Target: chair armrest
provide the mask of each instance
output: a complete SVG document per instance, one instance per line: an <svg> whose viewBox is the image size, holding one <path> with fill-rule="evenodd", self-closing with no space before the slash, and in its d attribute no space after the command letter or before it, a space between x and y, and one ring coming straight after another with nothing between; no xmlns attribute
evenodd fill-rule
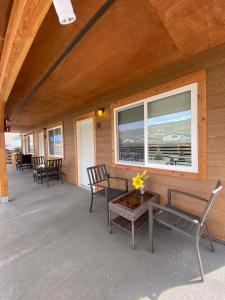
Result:
<svg viewBox="0 0 225 300"><path fill-rule="evenodd" d="M108 187L103 185L98 184L94 184L91 186L103 188L104 189L108 189ZM89 183L89 185L90 185L90 184Z"/></svg>
<svg viewBox="0 0 225 300"><path fill-rule="evenodd" d="M107 178L111 179L115 179L122 180L127 182L128 180L129 179L118 177L110 176Z"/></svg>
<svg viewBox="0 0 225 300"><path fill-rule="evenodd" d="M156 203L150 202L149 207L151 207L152 206L160 209L171 213L172 214L177 215L179 217L186 219L188 221L189 221L194 224L199 224L199 221L196 219L194 219L190 217L183 213L166 206L161 205Z"/></svg>
<svg viewBox="0 0 225 300"><path fill-rule="evenodd" d="M168 200L169 204L171 204L172 196L172 192L178 193L181 194L192 197L205 202L209 202L207 201L209 200L201 196L197 195L187 192L178 190L171 188L169 189L168 190Z"/></svg>
<svg viewBox="0 0 225 300"><path fill-rule="evenodd" d="M119 177L116 177L108 175L109 180L110 179L114 179L124 181L126 189L127 192L128 190L128 179Z"/></svg>

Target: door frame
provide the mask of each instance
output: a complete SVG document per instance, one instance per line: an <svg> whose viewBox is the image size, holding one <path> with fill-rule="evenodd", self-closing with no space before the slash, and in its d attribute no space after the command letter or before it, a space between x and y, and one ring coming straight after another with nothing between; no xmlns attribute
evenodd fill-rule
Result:
<svg viewBox="0 0 225 300"><path fill-rule="evenodd" d="M94 150L94 161L95 165L97 162L97 158L96 139L96 116L95 111L94 111L78 116L74 117L74 122L73 120L74 126L74 137L75 155L74 165L75 169L74 182L77 187L78 185L78 156L77 137L77 126L76 128L77 122L87 119L92 118L93 120L93 128L94 146L93 144Z"/></svg>
<svg viewBox="0 0 225 300"><path fill-rule="evenodd" d="M45 138L45 134L43 130L39 130L41 131L38 131L38 156L40 156L40 151L39 153L40 147L39 134L42 133L43 135L43 142L44 156L46 156L45 153L46 155L46 151Z"/></svg>

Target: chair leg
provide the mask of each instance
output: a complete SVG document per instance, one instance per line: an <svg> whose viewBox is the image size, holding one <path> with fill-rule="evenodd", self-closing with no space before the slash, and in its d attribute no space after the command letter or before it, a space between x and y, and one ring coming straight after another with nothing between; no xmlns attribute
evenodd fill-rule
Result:
<svg viewBox="0 0 225 300"><path fill-rule="evenodd" d="M134 225L134 221L131 222L132 230L132 248L135 249L135 238Z"/></svg>
<svg viewBox="0 0 225 300"><path fill-rule="evenodd" d="M93 192L91 195L91 202L90 209L90 213L92 213L93 199Z"/></svg>
<svg viewBox="0 0 225 300"><path fill-rule="evenodd" d="M46 178L48 189L49 187L49 179L47 175L46 174Z"/></svg>
<svg viewBox="0 0 225 300"><path fill-rule="evenodd" d="M112 211L108 210L108 221L109 225L108 223L109 227L109 233L112 234L112 227L111 216L111 212Z"/></svg>
<svg viewBox="0 0 225 300"><path fill-rule="evenodd" d="M199 268L201 279L202 282L204 282L204 274L202 264L200 253L199 248L199 236L196 236L195 241L195 245L197 257Z"/></svg>
<svg viewBox="0 0 225 300"><path fill-rule="evenodd" d="M215 250L211 236L209 233L207 221L205 225L205 226L207 233L208 239L210 243L212 253L213 252L215 252Z"/></svg>
<svg viewBox="0 0 225 300"><path fill-rule="evenodd" d="M149 208L149 250L152 254L154 252L153 245L153 209L151 205Z"/></svg>

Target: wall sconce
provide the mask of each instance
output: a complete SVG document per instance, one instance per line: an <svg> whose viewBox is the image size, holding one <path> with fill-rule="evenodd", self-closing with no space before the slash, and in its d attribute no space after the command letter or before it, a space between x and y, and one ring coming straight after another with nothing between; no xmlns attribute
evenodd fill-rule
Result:
<svg viewBox="0 0 225 300"><path fill-rule="evenodd" d="M98 117L102 117L105 110L104 108L99 108L98 110L97 108L97 113Z"/></svg>
<svg viewBox="0 0 225 300"><path fill-rule="evenodd" d="M7 132L11 132L11 124L10 120L8 116L7 115L4 119L4 131Z"/></svg>
<svg viewBox="0 0 225 300"><path fill-rule="evenodd" d="M46 130L47 132L47 128L42 128L44 137L45 140L47 136Z"/></svg>

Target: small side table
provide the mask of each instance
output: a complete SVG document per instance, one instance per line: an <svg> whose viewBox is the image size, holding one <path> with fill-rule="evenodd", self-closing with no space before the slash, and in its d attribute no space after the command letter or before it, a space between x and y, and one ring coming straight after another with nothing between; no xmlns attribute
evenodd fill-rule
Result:
<svg viewBox="0 0 225 300"><path fill-rule="evenodd" d="M128 233L132 235L132 246L135 250L135 233L143 227L148 221L148 217L149 201L152 201L156 203L160 203L160 195L156 193L150 191L146 191L144 195L142 195L137 191L132 191L127 194L109 202L108 204L109 212L109 232L112 233L112 224L113 224L128 232ZM112 219L111 216L112 212L118 215L115 219Z"/></svg>

